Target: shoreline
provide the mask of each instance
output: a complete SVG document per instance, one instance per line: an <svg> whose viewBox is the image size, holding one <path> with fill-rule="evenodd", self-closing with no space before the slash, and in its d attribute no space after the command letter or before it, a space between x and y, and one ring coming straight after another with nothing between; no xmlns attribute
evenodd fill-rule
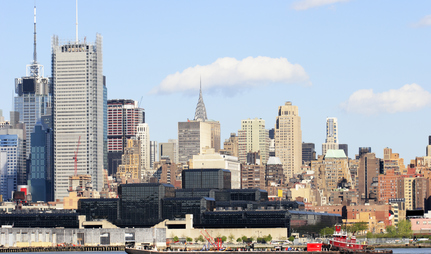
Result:
<svg viewBox="0 0 431 254"><path fill-rule="evenodd" d="M0 252L6 253L9 252L56 252L77 251L125 251L125 246L60 246L62 247L59 246L55 247L2 247L0 248Z"/></svg>

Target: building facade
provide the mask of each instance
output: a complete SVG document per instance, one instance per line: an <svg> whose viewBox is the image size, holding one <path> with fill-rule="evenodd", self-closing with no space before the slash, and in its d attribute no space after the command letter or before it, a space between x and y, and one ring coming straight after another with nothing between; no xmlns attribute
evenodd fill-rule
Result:
<svg viewBox="0 0 431 254"><path fill-rule="evenodd" d="M108 116L108 175L114 175L121 159L121 155L124 153L124 149L127 145L127 140L136 136L138 124L145 123L145 110L139 106L137 101L124 99L115 99L111 100L108 100L107 104Z"/></svg>
<svg viewBox="0 0 431 254"><path fill-rule="evenodd" d="M301 119L298 113L298 107L292 105L292 103L288 101L283 106L279 106L278 110L278 114L276 118L275 131L275 155L282 161L284 173L287 181L294 175L299 173L302 165L302 142Z"/></svg>
<svg viewBox="0 0 431 254"><path fill-rule="evenodd" d="M266 164L269 156L269 136L268 131L265 127L265 120L256 118L254 119L241 120L241 128L238 132L238 147L239 159L241 163L246 163L247 159L247 153L252 152L260 152L261 158L261 164Z"/></svg>
<svg viewBox="0 0 431 254"><path fill-rule="evenodd" d="M328 149L329 150L337 150L339 149L338 144L338 125L337 118L333 117L330 117L326 119L326 138L325 143L322 144L322 155L325 156Z"/></svg>
<svg viewBox="0 0 431 254"><path fill-rule="evenodd" d="M104 95L102 45L102 36L97 33L95 43L77 42L60 43L55 35L52 42L52 73L53 95L54 149L55 199L61 199L67 195L68 177L74 175L74 156L79 144L79 150L77 156L77 174L91 175L93 188L100 192L103 186L103 165L104 159L103 148L104 108Z"/></svg>

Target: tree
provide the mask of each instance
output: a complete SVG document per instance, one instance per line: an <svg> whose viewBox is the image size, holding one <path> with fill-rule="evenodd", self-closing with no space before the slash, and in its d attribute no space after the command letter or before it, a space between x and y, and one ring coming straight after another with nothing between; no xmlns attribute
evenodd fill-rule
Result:
<svg viewBox="0 0 431 254"><path fill-rule="evenodd" d="M398 236L403 237L410 237L412 236L411 223L409 220L400 220L397 226L398 230Z"/></svg>
<svg viewBox="0 0 431 254"><path fill-rule="evenodd" d="M271 242L272 241L272 237L270 233L269 235L264 237L265 242Z"/></svg>
<svg viewBox="0 0 431 254"><path fill-rule="evenodd" d="M188 242L192 242L194 240L190 237L186 237L186 241Z"/></svg>
<svg viewBox="0 0 431 254"><path fill-rule="evenodd" d="M386 227L386 233L388 237L396 237L397 233L397 231L395 227L396 226L390 225Z"/></svg>
<svg viewBox="0 0 431 254"><path fill-rule="evenodd" d="M178 242L179 240L178 236L174 236L173 239L174 242Z"/></svg>
<svg viewBox="0 0 431 254"><path fill-rule="evenodd" d="M295 238L294 236L291 236L287 239L291 242L293 242Z"/></svg>
<svg viewBox="0 0 431 254"><path fill-rule="evenodd" d="M232 233L228 236L229 242L233 242L235 238L235 237Z"/></svg>
<svg viewBox="0 0 431 254"><path fill-rule="evenodd" d="M248 239L250 242L253 242L255 239L253 236Z"/></svg>
<svg viewBox="0 0 431 254"><path fill-rule="evenodd" d="M236 242L239 243L243 241L241 238L237 238Z"/></svg>
<svg viewBox="0 0 431 254"><path fill-rule="evenodd" d="M334 233L334 228L332 227L326 227L320 230L320 235L323 236L333 235Z"/></svg>
<svg viewBox="0 0 431 254"><path fill-rule="evenodd" d="M242 236L241 238L243 242L247 242L248 238L246 236Z"/></svg>
<svg viewBox="0 0 431 254"><path fill-rule="evenodd" d="M226 236L222 236L221 238L222 242L226 242L227 238Z"/></svg>

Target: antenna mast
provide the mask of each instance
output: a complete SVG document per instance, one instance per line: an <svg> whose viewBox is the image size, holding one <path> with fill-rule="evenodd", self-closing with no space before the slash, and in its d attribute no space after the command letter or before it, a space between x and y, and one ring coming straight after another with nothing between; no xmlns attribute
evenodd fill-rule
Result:
<svg viewBox="0 0 431 254"><path fill-rule="evenodd" d="M37 63L37 59L36 44L36 6L34 6L34 47L33 62L34 63L36 64Z"/></svg>
<svg viewBox="0 0 431 254"><path fill-rule="evenodd" d="M32 76L34 77L43 76L43 66L37 63L37 48L36 43L37 39L36 26L36 5L34 5L34 43L33 62L29 65L27 65L27 76Z"/></svg>
<svg viewBox="0 0 431 254"><path fill-rule="evenodd" d="M78 0L76 0L76 43L78 43Z"/></svg>

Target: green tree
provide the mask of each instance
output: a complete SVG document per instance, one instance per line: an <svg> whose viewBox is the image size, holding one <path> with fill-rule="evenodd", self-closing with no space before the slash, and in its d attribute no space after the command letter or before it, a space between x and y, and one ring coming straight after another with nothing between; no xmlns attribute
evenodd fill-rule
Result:
<svg viewBox="0 0 431 254"><path fill-rule="evenodd" d="M391 225L390 225L386 227L386 233L388 237L396 237L397 233L397 230L395 226Z"/></svg>
<svg viewBox="0 0 431 254"><path fill-rule="evenodd" d="M186 241L188 242L192 242L194 240L190 237L186 237Z"/></svg>
<svg viewBox="0 0 431 254"><path fill-rule="evenodd" d="M253 242L255 239L253 236L248 239L250 242Z"/></svg>
<svg viewBox="0 0 431 254"><path fill-rule="evenodd" d="M264 237L265 242L267 242L267 243L272 241L272 237L270 233L269 235Z"/></svg>
<svg viewBox="0 0 431 254"><path fill-rule="evenodd" d="M226 236L222 236L221 238L222 242L226 242L227 238Z"/></svg>
<svg viewBox="0 0 431 254"><path fill-rule="evenodd" d="M174 236L173 239L174 242L178 242L179 240L178 236Z"/></svg>
<svg viewBox="0 0 431 254"><path fill-rule="evenodd" d="M248 238L246 236L242 236L241 238L243 242L247 242Z"/></svg>
<svg viewBox="0 0 431 254"><path fill-rule="evenodd" d="M237 238L236 242L239 243L243 241L241 238Z"/></svg>
<svg viewBox="0 0 431 254"><path fill-rule="evenodd" d="M334 228L332 227L326 227L320 230L320 235L323 236L333 235L334 231Z"/></svg>
<svg viewBox="0 0 431 254"><path fill-rule="evenodd" d="M294 236L291 236L287 239L291 242L293 242L295 238Z"/></svg>
<svg viewBox="0 0 431 254"><path fill-rule="evenodd" d="M371 232L367 232L366 237L369 238L374 238L374 234Z"/></svg>
<svg viewBox="0 0 431 254"><path fill-rule="evenodd" d="M412 236L411 223L409 220L400 220L397 226L398 230L398 236L401 237L410 237Z"/></svg>

